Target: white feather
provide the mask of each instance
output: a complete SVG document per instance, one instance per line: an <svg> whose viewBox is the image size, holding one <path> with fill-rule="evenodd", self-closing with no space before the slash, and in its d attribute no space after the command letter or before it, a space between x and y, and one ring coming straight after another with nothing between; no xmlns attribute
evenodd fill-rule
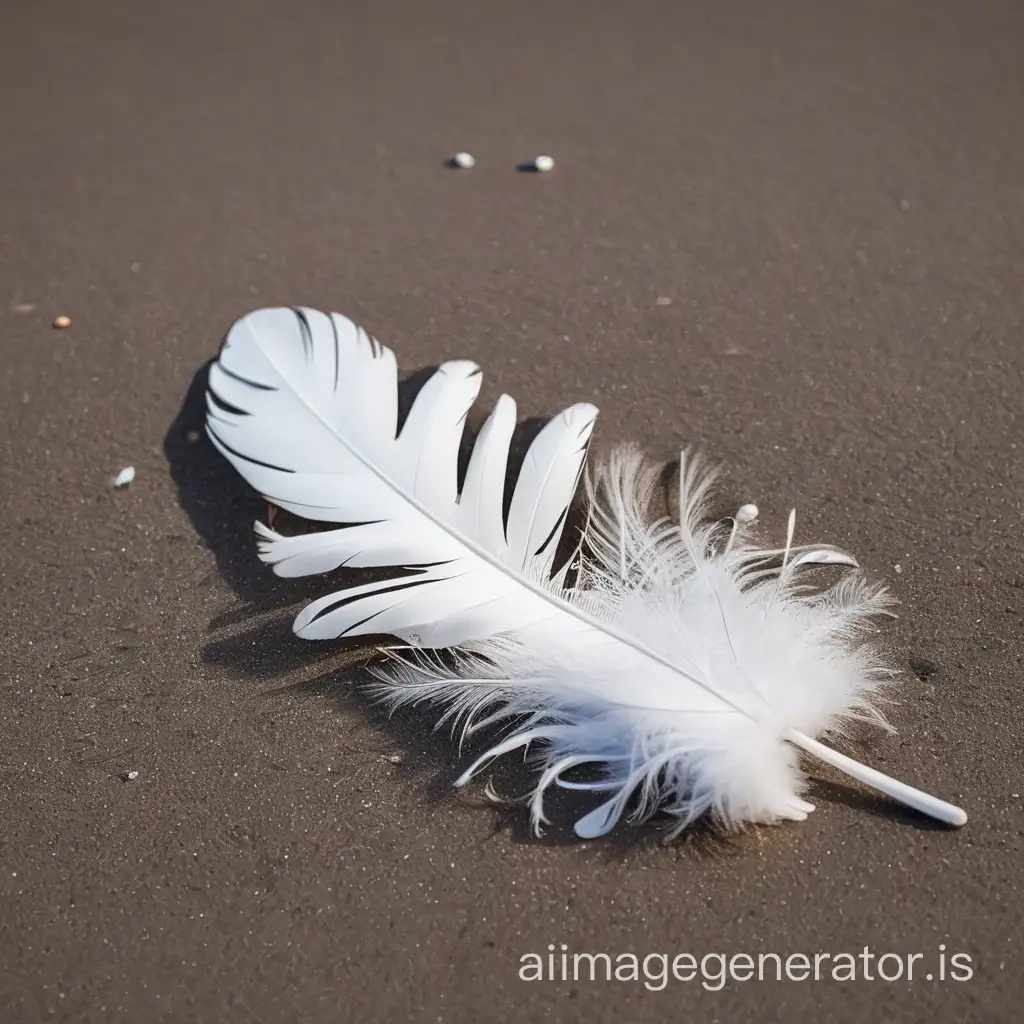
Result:
<svg viewBox="0 0 1024 1024"><path fill-rule="evenodd" d="M803 568L824 564L857 567L852 557L827 544L792 548L793 515L784 550L760 550L747 539L758 509L744 505L725 530L703 522L712 476L695 460L682 457L679 523L648 521L658 473L631 448L618 449L588 482L589 515L572 588L566 586L568 565L552 577L553 559L583 466L596 409L577 405L550 421L527 452L505 524L501 506L516 405L503 395L475 442L461 494L457 494L457 459L465 418L480 388L479 370L469 362L446 363L424 386L397 434L397 373L394 355L345 318L304 309L255 311L234 325L210 374L208 432L219 449L268 501L313 520L359 525L288 538L258 524L261 557L285 577L321 573L348 566L401 568L405 575L340 591L309 604L294 623L298 635L313 639L387 632L406 641L377 690L392 706L423 700L441 702L466 733L502 722L512 730L463 774L460 785L501 754L532 746L541 772L531 806L536 826L544 822L543 795L552 784L605 794L605 802L575 823L581 837L603 835L621 819L635 797L634 819L662 810L676 816L681 829L705 812L728 825L807 817L797 746L908 804L953 824L964 824L964 812L844 757L814 740L855 718L882 722L874 703L887 674L862 643L866 621L888 607L885 593L854 574L822 593L800 581ZM597 769L599 780L579 782L564 776L582 765ZM457 648L455 669L427 649Z"/></svg>

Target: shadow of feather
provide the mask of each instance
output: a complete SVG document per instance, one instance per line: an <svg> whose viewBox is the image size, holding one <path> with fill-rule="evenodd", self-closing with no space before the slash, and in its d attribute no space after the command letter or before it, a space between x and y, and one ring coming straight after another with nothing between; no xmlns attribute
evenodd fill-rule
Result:
<svg viewBox="0 0 1024 1024"><path fill-rule="evenodd" d="M256 519L266 519L267 505L242 479L211 443L205 432L206 406L205 395L211 359L195 374L178 413L165 435L163 447L180 504L202 542L214 555L219 574L246 606L217 625L225 625L308 599L314 593L315 583L308 580L284 581L275 577L257 558L253 525Z"/></svg>
<svg viewBox="0 0 1024 1024"><path fill-rule="evenodd" d="M811 784L807 796L813 803L814 799L842 805L861 813L921 831L934 832L950 832L949 826L884 797L842 782L823 778L812 772L806 772Z"/></svg>

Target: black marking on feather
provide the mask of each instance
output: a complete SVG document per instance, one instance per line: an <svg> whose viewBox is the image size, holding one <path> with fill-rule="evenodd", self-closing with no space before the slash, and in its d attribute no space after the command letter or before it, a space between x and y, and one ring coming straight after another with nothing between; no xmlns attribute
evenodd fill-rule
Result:
<svg viewBox="0 0 1024 1024"><path fill-rule="evenodd" d="M567 539L564 527L569 524L574 514L582 511L574 505L579 493L580 484L585 472L591 439L589 437L582 451L582 457L579 464L572 493L564 514L565 523L562 527L562 533L556 546L552 563L552 573L556 574L564 568L567 561L577 555L578 551L575 540ZM573 589L579 573L570 566L565 582L566 589ZM583 521L575 524L577 532L583 533Z"/></svg>
<svg viewBox="0 0 1024 1024"><path fill-rule="evenodd" d="M304 354L308 362L312 362L313 358L313 353L312 330L308 318L302 309L298 307L293 307L293 311L300 323L300 337L302 342Z"/></svg>
<svg viewBox="0 0 1024 1024"><path fill-rule="evenodd" d="M226 375L239 382L260 391L279 391L277 387L254 381L243 376L231 370L220 360L217 365Z"/></svg>
<svg viewBox="0 0 1024 1024"><path fill-rule="evenodd" d="M339 638L348 635L353 630L370 621L383 613L384 609L371 615L355 623L339 635Z"/></svg>
<svg viewBox="0 0 1024 1024"><path fill-rule="evenodd" d="M333 532L344 531L370 525L375 525L388 521L383 519L377 520L334 522L329 520L311 519L296 513L289 513L311 525L316 524L323 526L315 532ZM280 509L284 509L288 504L292 504L289 499L283 498L269 492L260 492L266 500ZM303 508L311 510L331 510L331 506L316 506L303 503L299 503Z"/></svg>
<svg viewBox="0 0 1024 1024"><path fill-rule="evenodd" d="M468 374L466 379L470 379L474 377L482 375L482 370L479 366L475 370Z"/></svg>
<svg viewBox="0 0 1024 1024"><path fill-rule="evenodd" d="M573 491L575 496L585 472L591 441L589 437L582 449L577 453L582 455L576 475Z"/></svg>
<svg viewBox="0 0 1024 1024"><path fill-rule="evenodd" d="M292 474L296 471L259 460L246 455L233 448L224 441L218 434L216 437L218 443L227 451L239 458L245 461L261 467L268 468L278 471Z"/></svg>
<svg viewBox="0 0 1024 1024"><path fill-rule="evenodd" d="M332 314L329 318L332 327L335 359L335 370L333 391L336 393L338 388L340 373L340 358L339 339L337 327L334 316Z"/></svg>
<svg viewBox="0 0 1024 1024"><path fill-rule="evenodd" d="M310 624L339 609L364 598L392 593L424 585L431 581L424 579L419 579L396 584L392 586L379 589L372 594L360 594L353 596L343 596L325 607L310 620ZM342 635L382 613L387 609L382 610L352 625Z"/></svg>
<svg viewBox="0 0 1024 1024"><path fill-rule="evenodd" d="M212 388L208 388L208 395L211 401L220 411L239 416L249 416L251 413L232 404L221 398Z"/></svg>
<svg viewBox="0 0 1024 1024"><path fill-rule="evenodd" d="M542 553L556 536L564 523L567 513L568 507L563 509L558 519L552 528L549 534L541 545L534 553L534 558Z"/></svg>
<svg viewBox="0 0 1024 1024"><path fill-rule="evenodd" d="M384 350L383 346L376 338L371 335L368 335L373 349L375 358L383 358Z"/></svg>

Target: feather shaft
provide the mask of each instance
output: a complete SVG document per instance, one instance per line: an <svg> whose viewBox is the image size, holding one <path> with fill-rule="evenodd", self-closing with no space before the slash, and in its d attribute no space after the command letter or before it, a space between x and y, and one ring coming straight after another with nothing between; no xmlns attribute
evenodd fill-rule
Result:
<svg viewBox="0 0 1024 1024"><path fill-rule="evenodd" d="M967 813L956 806L892 778L841 753L795 730L790 730L785 734L788 740L809 754L868 786L925 815L955 827L961 827L967 823Z"/></svg>

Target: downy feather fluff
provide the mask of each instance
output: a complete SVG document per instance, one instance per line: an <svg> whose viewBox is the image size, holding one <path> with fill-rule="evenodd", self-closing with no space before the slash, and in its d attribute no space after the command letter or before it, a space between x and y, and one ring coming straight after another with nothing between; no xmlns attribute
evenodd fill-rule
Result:
<svg viewBox="0 0 1024 1024"><path fill-rule="evenodd" d="M505 734L457 780L461 786L500 755L528 748L540 772L530 805L535 828L545 822L543 795L552 785L600 794L602 803L575 823L580 837L602 836L626 816L638 821L660 810L674 816L679 830L706 813L726 826L804 819L813 808L802 796L801 750L921 811L957 826L967 821L963 811L860 764L817 741L857 719L884 724L875 705L890 675L867 643L869 620L889 607L886 592L864 580L851 556L830 545L793 546L794 515L783 549L759 549L750 537L757 509L746 505L726 522L704 523L713 473L685 452L681 458L678 522L649 518L659 471L630 446L620 447L586 477L587 524L573 557L555 571L555 555L584 466L597 409L580 403L551 420L529 447L505 517L502 503L517 406L501 396L474 444L460 493L456 465L466 417L480 389L480 369L468 361L445 362L421 389L399 434L396 363L393 353L343 316L306 309L259 309L234 324L209 375L207 431L216 447L266 500L304 518L339 527L287 537L257 522L260 557L282 577L324 574L345 566L400 570L386 580L346 588L311 603L297 616L295 633L310 640L385 633L399 638L375 690L392 707L429 700L465 735L501 725ZM807 584L806 569L826 563L853 570L827 590ZM580 768L598 778L578 782Z"/></svg>

